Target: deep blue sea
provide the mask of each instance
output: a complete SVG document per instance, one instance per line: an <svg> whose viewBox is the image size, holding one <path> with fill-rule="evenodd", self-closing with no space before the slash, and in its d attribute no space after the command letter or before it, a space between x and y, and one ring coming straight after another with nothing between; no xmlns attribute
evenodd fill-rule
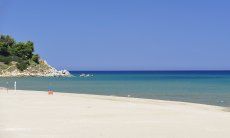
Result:
<svg viewBox="0 0 230 138"><path fill-rule="evenodd" d="M17 89L36 90L47 91L50 86L54 91L74 93L96 94L99 95L108 95L125 96L129 95L133 97L155 99L171 100L176 101L181 101L214 105L230 107L230 71L72 71L73 77L33 77L11 78L0 78L0 86L13 88L14 81L18 82L17 83ZM95 75L92 77L78 77L82 73L86 73Z"/></svg>

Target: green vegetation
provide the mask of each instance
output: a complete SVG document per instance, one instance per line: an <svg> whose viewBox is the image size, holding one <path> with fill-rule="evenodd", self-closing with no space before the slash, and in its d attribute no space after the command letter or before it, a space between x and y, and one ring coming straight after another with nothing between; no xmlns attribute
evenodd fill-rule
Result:
<svg viewBox="0 0 230 138"><path fill-rule="evenodd" d="M38 54L36 54L32 56L32 61L33 61L38 64L39 64L39 60L40 58Z"/></svg>
<svg viewBox="0 0 230 138"><path fill-rule="evenodd" d="M26 69L31 64L39 64L39 55L37 54L33 54L34 50L34 46L33 42L29 41L25 42L16 42L11 36L7 35L0 35L0 62L2 62L7 65L11 63L13 61L18 63L16 65L18 69L22 71Z"/></svg>
<svg viewBox="0 0 230 138"><path fill-rule="evenodd" d="M29 67L29 62L25 60L25 61L18 62L16 65L18 69L22 71L26 69L27 69L28 65Z"/></svg>

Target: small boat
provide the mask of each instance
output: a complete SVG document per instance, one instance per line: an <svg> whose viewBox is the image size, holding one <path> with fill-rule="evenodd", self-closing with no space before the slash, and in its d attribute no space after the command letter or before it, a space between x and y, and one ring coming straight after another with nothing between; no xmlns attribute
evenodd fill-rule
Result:
<svg viewBox="0 0 230 138"><path fill-rule="evenodd" d="M81 76L79 77L85 77L85 74L83 73L79 75Z"/></svg>
<svg viewBox="0 0 230 138"><path fill-rule="evenodd" d="M92 75L83 73L78 76L83 77L93 77L93 75L91 74Z"/></svg>

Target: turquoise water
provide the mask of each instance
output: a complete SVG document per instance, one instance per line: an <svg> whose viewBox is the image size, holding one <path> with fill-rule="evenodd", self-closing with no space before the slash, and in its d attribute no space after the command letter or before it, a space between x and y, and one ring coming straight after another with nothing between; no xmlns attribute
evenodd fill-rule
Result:
<svg viewBox="0 0 230 138"><path fill-rule="evenodd" d="M125 96L130 95L132 97L169 100L191 102L230 107L230 71L163 71L159 72L147 71L122 71L118 72L114 71L102 71L98 72L71 72L75 77L66 78L60 77L35 77L13 78L0 78L0 86L8 87L13 88L14 81L17 81L17 89L38 90L47 91L50 86L54 91L74 93L82 93L104 95L108 95ZM82 73L86 73L93 74L94 77L82 78L78 75Z"/></svg>

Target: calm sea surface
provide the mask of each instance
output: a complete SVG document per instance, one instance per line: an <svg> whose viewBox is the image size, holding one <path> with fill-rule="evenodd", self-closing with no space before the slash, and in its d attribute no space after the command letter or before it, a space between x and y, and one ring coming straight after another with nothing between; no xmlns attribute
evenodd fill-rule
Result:
<svg viewBox="0 0 230 138"><path fill-rule="evenodd" d="M78 72L74 71L70 73L72 73L75 77L65 77L67 78L59 77L35 77L13 78L0 78L0 86L5 87L13 88L14 81L18 82L17 83L17 89L36 90L47 91L50 86L54 91L74 93L82 93L104 95L108 95L125 96L130 95L132 97L169 100L191 102L230 107L230 71L102 71ZM78 76L82 73L86 73L93 74L93 77L84 78Z"/></svg>

